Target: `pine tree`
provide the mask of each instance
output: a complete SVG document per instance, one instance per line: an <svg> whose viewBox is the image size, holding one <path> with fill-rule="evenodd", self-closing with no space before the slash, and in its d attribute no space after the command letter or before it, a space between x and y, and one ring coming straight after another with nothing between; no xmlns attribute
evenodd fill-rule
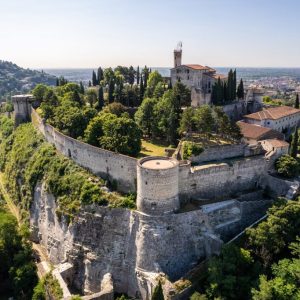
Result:
<svg viewBox="0 0 300 300"><path fill-rule="evenodd" d="M82 81L80 81L80 90L79 90L82 95L83 93L84 95L85 91Z"/></svg>
<svg viewBox="0 0 300 300"><path fill-rule="evenodd" d="M164 298L161 282L160 280L157 286L156 286L152 295L151 300L164 300Z"/></svg>
<svg viewBox="0 0 300 300"><path fill-rule="evenodd" d="M95 72L93 69L92 76L92 85L95 86L97 85L97 77Z"/></svg>
<svg viewBox="0 0 300 300"><path fill-rule="evenodd" d="M296 98L294 107L297 109L299 109L299 94L296 94Z"/></svg>
<svg viewBox="0 0 300 300"><path fill-rule="evenodd" d="M290 148L290 154L293 158L297 158L298 148L298 137L299 139L298 132L298 128L296 125L292 140Z"/></svg>
<svg viewBox="0 0 300 300"><path fill-rule="evenodd" d="M138 65L137 69L136 74L137 85L139 85L140 81L140 70Z"/></svg>
<svg viewBox="0 0 300 300"><path fill-rule="evenodd" d="M101 110L102 110L102 109L104 105L104 101L103 88L104 87L100 86L98 92L98 109Z"/></svg>

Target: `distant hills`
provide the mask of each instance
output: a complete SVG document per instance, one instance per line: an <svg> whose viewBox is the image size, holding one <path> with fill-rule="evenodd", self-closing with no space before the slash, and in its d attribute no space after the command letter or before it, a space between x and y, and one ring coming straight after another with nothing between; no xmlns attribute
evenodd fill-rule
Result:
<svg viewBox="0 0 300 300"><path fill-rule="evenodd" d="M11 62L4 61L0 60L0 100L3 101L11 96L15 94L26 93L34 88L36 84L41 83L51 85L55 85L56 81L56 77L52 75L46 73L42 71L31 70L22 68Z"/></svg>

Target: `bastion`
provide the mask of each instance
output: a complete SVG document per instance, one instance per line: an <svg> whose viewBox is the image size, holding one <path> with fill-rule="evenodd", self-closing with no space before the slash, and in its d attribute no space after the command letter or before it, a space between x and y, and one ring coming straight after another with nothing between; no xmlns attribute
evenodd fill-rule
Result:
<svg viewBox="0 0 300 300"><path fill-rule="evenodd" d="M14 106L14 114L15 126L17 126L22 123L30 121L31 111L31 103L34 99L33 95L28 94L26 95L17 95L12 97L12 101Z"/></svg>
<svg viewBox="0 0 300 300"><path fill-rule="evenodd" d="M179 202L179 186L178 182L179 174L179 164L176 159L164 157L146 157L138 161L137 166L137 207L139 211L147 214L156 215L171 213L178 210L180 205Z"/></svg>

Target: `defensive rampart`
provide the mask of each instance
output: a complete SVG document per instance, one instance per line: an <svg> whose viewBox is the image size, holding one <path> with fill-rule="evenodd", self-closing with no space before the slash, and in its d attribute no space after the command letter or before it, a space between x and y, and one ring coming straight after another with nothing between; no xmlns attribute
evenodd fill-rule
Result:
<svg viewBox="0 0 300 300"><path fill-rule="evenodd" d="M56 130L53 126L45 123L40 117L34 109L32 109L32 121L34 125L44 136L47 141L55 145L56 149L60 151L64 155L71 158L79 165L89 170L93 173L108 180L116 185L118 190L128 193L129 192L136 192L136 168L137 160L134 158L120 154L95 147L72 138L65 135Z"/></svg>
<svg viewBox="0 0 300 300"><path fill-rule="evenodd" d="M226 162L209 164L192 167L188 161L180 165L179 170L179 191L181 198L187 198L220 199L233 196L239 192L254 189L258 187L261 177L265 175L268 167L268 163L262 155L237 159Z"/></svg>

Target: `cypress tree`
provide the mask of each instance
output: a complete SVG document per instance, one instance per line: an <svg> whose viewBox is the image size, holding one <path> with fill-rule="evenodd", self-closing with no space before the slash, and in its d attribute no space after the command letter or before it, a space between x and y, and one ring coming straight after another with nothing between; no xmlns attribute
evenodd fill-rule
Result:
<svg viewBox="0 0 300 300"><path fill-rule="evenodd" d="M82 81L80 81L80 93L83 94L85 93L84 87Z"/></svg>
<svg viewBox="0 0 300 300"><path fill-rule="evenodd" d="M172 89L172 84L171 79L168 84L168 88L169 90Z"/></svg>
<svg viewBox="0 0 300 300"><path fill-rule="evenodd" d="M133 67L131 65L129 68L128 81L130 85L133 85L134 83L134 78L135 72Z"/></svg>
<svg viewBox="0 0 300 300"><path fill-rule="evenodd" d="M157 286L156 286L152 295L151 300L164 300L164 298L161 282L160 280Z"/></svg>
<svg viewBox="0 0 300 300"><path fill-rule="evenodd" d="M233 73L233 80L232 95L232 100L235 100L236 98L237 81L236 76L236 68Z"/></svg>
<svg viewBox="0 0 300 300"><path fill-rule="evenodd" d="M226 82L224 82L223 89L223 94L224 102L226 103L228 100L227 86Z"/></svg>
<svg viewBox="0 0 300 300"><path fill-rule="evenodd" d="M92 76L92 85L95 86L97 85L97 77L95 72L93 69Z"/></svg>
<svg viewBox="0 0 300 300"><path fill-rule="evenodd" d="M89 80L88 86L91 87L91 81Z"/></svg>
<svg viewBox="0 0 300 300"><path fill-rule="evenodd" d="M100 84L100 81L104 80L103 79L103 71L101 67L99 67L97 71L97 83Z"/></svg>
<svg viewBox="0 0 300 300"><path fill-rule="evenodd" d="M60 79L56 78L56 86L59 86L59 80Z"/></svg>
<svg viewBox="0 0 300 300"><path fill-rule="evenodd" d="M299 94L296 94L296 98L294 107L297 109L299 109Z"/></svg>
<svg viewBox="0 0 300 300"><path fill-rule="evenodd" d="M292 140L291 145L290 151L290 155L294 158L297 158L298 148L298 137L299 139L298 132L298 128L296 125Z"/></svg>
<svg viewBox="0 0 300 300"><path fill-rule="evenodd" d="M233 87L233 72L231 68L230 71L228 73L227 90L228 89L227 93L228 95L228 101L232 101Z"/></svg>
<svg viewBox="0 0 300 300"><path fill-rule="evenodd" d="M237 98L240 99L244 99L244 91L243 80L241 79L237 89Z"/></svg>
<svg viewBox="0 0 300 300"><path fill-rule="evenodd" d="M98 92L98 106L99 110L103 110L102 109L104 105L104 101L103 88L104 87L100 86Z"/></svg>
<svg viewBox="0 0 300 300"><path fill-rule="evenodd" d="M140 81L140 74L139 65L137 68L136 75L137 85L139 85Z"/></svg>
<svg viewBox="0 0 300 300"><path fill-rule="evenodd" d="M115 102L114 101L114 93L115 85L113 80L110 80L108 90L108 99L109 103Z"/></svg>
<svg viewBox="0 0 300 300"><path fill-rule="evenodd" d="M144 95L145 90L143 82L143 79L141 75L140 80L140 94L139 92L140 96L140 103L142 103Z"/></svg>

